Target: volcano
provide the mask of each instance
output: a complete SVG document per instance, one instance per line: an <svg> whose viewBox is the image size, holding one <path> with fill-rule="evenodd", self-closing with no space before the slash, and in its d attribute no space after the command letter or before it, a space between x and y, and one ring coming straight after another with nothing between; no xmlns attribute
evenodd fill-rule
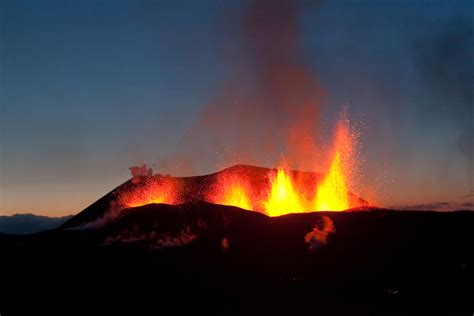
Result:
<svg viewBox="0 0 474 316"><path fill-rule="evenodd" d="M147 176L130 179L95 202L62 225L62 229L72 228L93 222L107 215L107 212L116 212L123 208L127 208L155 203L180 204L196 201L205 201L217 204L222 204L217 197L225 192L226 185L245 178L248 183L246 189L253 192L251 196L263 195L268 194L272 174L276 174L278 169L272 169L247 165L237 165L215 173L201 176L183 177L174 177L159 175ZM314 187L324 178L322 174L311 172L289 170L288 175L299 186L305 189ZM348 199L355 208L361 209L368 206L369 202L348 191ZM166 188L169 183L175 191L171 200L166 202L166 197L162 197L162 187ZM282 214L286 212L290 213L296 210L282 210Z"/></svg>
<svg viewBox="0 0 474 316"><path fill-rule="evenodd" d="M224 175L244 174L252 177L254 186L266 185L271 169L247 166L235 166L217 173L203 176L166 179L179 184L178 204L153 203L122 208L120 201L122 195L163 179L160 175L129 180L101 198L57 229L22 236L0 235L1 262L2 282L0 307L12 314L21 314L26 307L17 302L27 300L36 303L36 310L50 312L55 310L54 306L43 304L52 298L73 306L82 306L88 309L120 310L125 306L133 309L135 314L148 313L150 309L166 313L244 314L251 315L271 314L275 315L302 314L317 310L319 315L372 315L464 315L473 311L474 281L474 253L472 233L474 213L465 211L447 213L391 210L363 206L348 212L303 212L274 216L233 206L207 202L209 189ZM322 175L295 171L289 173L292 178L311 184L320 180ZM357 202L365 205L365 201L352 195Z"/></svg>

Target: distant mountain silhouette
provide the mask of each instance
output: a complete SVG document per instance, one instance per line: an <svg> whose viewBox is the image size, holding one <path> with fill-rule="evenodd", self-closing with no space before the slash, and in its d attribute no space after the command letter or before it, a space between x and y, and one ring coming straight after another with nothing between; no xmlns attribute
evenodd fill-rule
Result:
<svg viewBox="0 0 474 316"><path fill-rule="evenodd" d="M72 215L61 217L50 217L31 214L15 214L10 216L0 216L0 232L10 234L27 234L39 232L44 230L53 229L58 227L65 222L73 217Z"/></svg>

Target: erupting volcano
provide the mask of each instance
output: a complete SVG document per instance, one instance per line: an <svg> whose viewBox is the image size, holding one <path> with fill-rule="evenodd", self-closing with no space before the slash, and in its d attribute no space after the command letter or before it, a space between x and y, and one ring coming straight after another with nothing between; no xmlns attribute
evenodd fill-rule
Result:
<svg viewBox="0 0 474 316"><path fill-rule="evenodd" d="M257 211L270 216L277 216L286 214L319 211L340 211L369 205L367 201L355 197L350 190L357 165L354 148L357 141L350 129L349 120L343 118L336 127L333 144L329 154L328 170L324 173L291 171L283 158L278 169L268 169L249 167L233 167L212 175L199 177L183 178L176 178L158 175L152 176L147 175L135 177L133 181L125 187L118 190L118 207L123 208L135 207L154 203L173 204L181 204L196 199L216 204L234 206L248 210Z"/></svg>
<svg viewBox="0 0 474 316"><path fill-rule="evenodd" d="M1 63L6 94L1 92L0 141L0 211L10 215L25 210L39 213L0 217L0 304L0 316L62 313L82 307L89 314L114 314L114 308L139 314L188 315L474 315L474 211L474 163L472 93L474 38L472 1L320 1L316 0L156 1L2 1Z"/></svg>
<svg viewBox="0 0 474 316"><path fill-rule="evenodd" d="M207 166L208 171L214 165L224 166L249 164L256 165L263 163L272 168L234 167L208 176L183 178L141 175L130 184L117 190L117 196L112 206L114 210L146 205L152 203L183 204L193 200L200 200L216 204L233 206L273 216L295 213L322 211L340 211L370 205L366 200L356 197L362 191L357 187L360 163L356 153L358 140L345 110L336 123L329 120L329 132L323 132L323 110L327 103L328 94L304 59L300 44L298 19L301 9L291 0L273 1L251 1L238 18L237 39L242 55L251 60L251 64L243 63L211 102L205 105L194 123L188 131L178 149L177 159L173 159L171 167L179 165ZM217 162L213 156L217 151L219 156Z"/></svg>

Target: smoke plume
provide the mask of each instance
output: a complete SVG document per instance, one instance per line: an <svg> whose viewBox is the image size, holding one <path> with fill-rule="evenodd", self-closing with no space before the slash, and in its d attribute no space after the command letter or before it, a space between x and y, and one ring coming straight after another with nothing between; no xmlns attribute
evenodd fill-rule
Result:
<svg viewBox="0 0 474 316"><path fill-rule="evenodd" d="M116 236L112 237L108 236L102 244L102 246L107 246L119 243L119 244L142 243L146 245L149 250L158 250L171 247L178 247L186 245L197 239L199 237L190 229L192 227L186 226L177 233L165 233L161 234L156 231L142 232L136 227L129 230L124 230Z"/></svg>
<svg viewBox="0 0 474 316"><path fill-rule="evenodd" d="M304 56L301 50L299 28L299 17L303 7L301 3L289 0L257 0L248 2L241 12L237 21L237 37L236 68L222 89L204 109L185 137L183 148L190 149L191 153L173 157L174 162L181 166L191 167L188 159L198 162L199 158L209 160L209 154L217 156L218 163L227 165L241 163L272 165L278 162L283 154L287 162L293 167L314 169L318 152L315 140L318 133L319 116L325 94L318 81L304 62Z"/></svg>
<svg viewBox="0 0 474 316"><path fill-rule="evenodd" d="M305 243L307 244L309 252L313 252L322 246L326 245L328 241L328 236L335 233L335 227L333 222L330 218L326 216L322 216L322 222L320 225L316 225L313 230L305 235ZM321 228L317 227L321 225Z"/></svg>
<svg viewBox="0 0 474 316"><path fill-rule="evenodd" d="M151 177L153 174L153 172L151 168L148 168L146 164L141 165L143 166L133 166L128 169L130 170L132 177L132 182L135 183L140 183L142 178L147 177Z"/></svg>

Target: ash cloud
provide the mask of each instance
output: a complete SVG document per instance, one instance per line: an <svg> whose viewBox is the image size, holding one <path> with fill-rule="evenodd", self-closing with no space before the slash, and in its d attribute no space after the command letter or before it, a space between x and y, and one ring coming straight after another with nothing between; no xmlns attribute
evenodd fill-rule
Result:
<svg viewBox="0 0 474 316"><path fill-rule="evenodd" d="M232 27L235 32L235 49L232 53L235 68L221 89L204 109L185 137L183 148L191 148L190 152L175 156L171 159L181 166L192 167L191 159L195 164L200 158L208 160L210 154L216 154L219 161L227 164L248 163L273 165L280 159L282 152L289 164L295 167L305 167L313 169L317 152L317 147L314 140L317 135L320 112L325 100L325 92L305 61L305 57L302 51L299 24L300 16L304 9L315 4L288 0L254 0L245 2L238 14L232 14Z"/></svg>
<svg viewBox="0 0 474 316"><path fill-rule="evenodd" d="M141 165L143 166L133 166L128 169L130 170L132 177L132 182L135 183L140 183L143 177L150 177L153 175L153 171L150 167L149 169L146 164Z"/></svg>
<svg viewBox="0 0 474 316"><path fill-rule="evenodd" d="M239 163L274 166L282 152L293 169L321 169L321 144L317 143L321 137L321 113L330 120L337 106L349 101L352 116L364 122L364 176L370 188L374 182L378 192L368 194L380 197L384 205L396 203L396 192L408 195L422 185L419 200L432 200L432 195L447 192L454 194L472 188L474 176L473 74L473 40L472 7L460 1L428 3L422 1L358 3L352 2L325 2L322 6L293 1L263 1L242 1L246 6L227 11L218 24L222 47L217 48L218 63L230 59L231 68L229 77L207 105L187 133L177 153L160 162L159 169L171 170L178 164L180 174L193 173L202 166L208 171ZM318 79L311 70L317 69ZM324 87L318 82L321 77ZM296 163L303 157L302 164Z"/></svg>

